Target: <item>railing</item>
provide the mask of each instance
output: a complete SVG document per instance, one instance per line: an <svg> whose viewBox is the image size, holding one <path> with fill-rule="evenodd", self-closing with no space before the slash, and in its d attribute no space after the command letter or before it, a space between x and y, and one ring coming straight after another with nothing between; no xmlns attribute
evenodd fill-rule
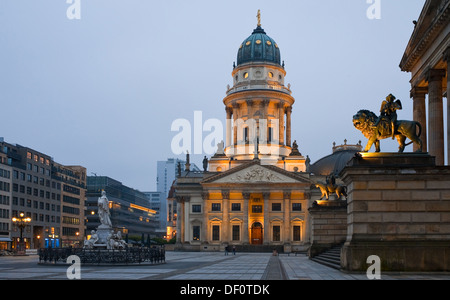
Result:
<svg viewBox="0 0 450 300"><path fill-rule="evenodd" d="M153 247L130 247L123 250L95 249L71 248L42 248L38 250L39 258L39 263L67 263L67 257L74 255L79 256L81 264L125 264L158 263L165 263L165 251L164 246L155 246Z"/></svg>

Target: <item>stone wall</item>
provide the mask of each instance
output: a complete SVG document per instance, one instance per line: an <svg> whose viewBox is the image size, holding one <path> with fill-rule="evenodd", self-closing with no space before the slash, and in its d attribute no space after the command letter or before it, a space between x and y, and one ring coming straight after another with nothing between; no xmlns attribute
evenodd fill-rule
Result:
<svg viewBox="0 0 450 300"><path fill-rule="evenodd" d="M341 176L348 189L347 239L342 251L341 260L341 265L343 269L351 271L366 271L368 266L366 262L368 256L376 255L380 256L382 271L450 271L450 167L435 167L434 158L425 154L382 154L368 153L359 158L354 158L349 166L342 171Z"/></svg>
<svg viewBox="0 0 450 300"><path fill-rule="evenodd" d="M347 234L347 207L345 201L320 201L320 205L313 205L309 210L311 217L311 238L312 244L308 251L308 256L313 257L334 246L335 245L345 242Z"/></svg>

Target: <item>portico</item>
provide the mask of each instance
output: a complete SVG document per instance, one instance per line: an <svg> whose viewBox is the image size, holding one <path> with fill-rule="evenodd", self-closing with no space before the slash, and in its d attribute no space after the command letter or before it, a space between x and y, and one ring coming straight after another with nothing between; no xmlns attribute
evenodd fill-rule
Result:
<svg viewBox="0 0 450 300"><path fill-rule="evenodd" d="M421 138L424 144L423 150L428 151L430 155L435 156L437 165L445 165L445 148L447 148L447 165L450 160L450 117L450 102L448 98L450 86L448 74L449 70L450 36L450 1L427 1L417 22L399 67L403 71L411 73L411 97L413 101L413 114L414 120L420 122L422 126L422 134ZM447 97L447 124L444 125L444 97ZM445 145L444 126L447 127L447 145ZM426 110L426 97L428 93L428 114Z"/></svg>

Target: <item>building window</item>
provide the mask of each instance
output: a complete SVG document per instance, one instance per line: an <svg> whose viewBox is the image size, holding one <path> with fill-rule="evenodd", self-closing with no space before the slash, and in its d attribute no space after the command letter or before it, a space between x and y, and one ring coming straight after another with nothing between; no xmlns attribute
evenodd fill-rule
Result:
<svg viewBox="0 0 450 300"><path fill-rule="evenodd" d="M220 226L218 225L213 225L212 228L212 240L215 241L219 241L220 239Z"/></svg>
<svg viewBox="0 0 450 300"><path fill-rule="evenodd" d="M239 241L240 239L240 226L238 225L233 225L232 228L232 240L235 241Z"/></svg>
<svg viewBox="0 0 450 300"><path fill-rule="evenodd" d="M281 240L280 236L281 238L280 232L281 234L281 230L280 226L276 225L277 226L273 226L273 235L272 240L276 242L276 241L280 241Z"/></svg>
<svg viewBox="0 0 450 300"><path fill-rule="evenodd" d="M200 239L200 226L193 226L193 240L195 241L199 241Z"/></svg>
<svg viewBox="0 0 450 300"><path fill-rule="evenodd" d="M246 80L249 76L248 72L245 72L243 76Z"/></svg>
<svg viewBox="0 0 450 300"><path fill-rule="evenodd" d="M192 212L195 213L201 213L201 205L192 205Z"/></svg>
<svg viewBox="0 0 450 300"><path fill-rule="evenodd" d="M221 211L221 203L212 203L212 211Z"/></svg>
<svg viewBox="0 0 450 300"><path fill-rule="evenodd" d="M273 132L274 128L270 127L268 129L268 143L272 143L273 141Z"/></svg>
<svg viewBox="0 0 450 300"><path fill-rule="evenodd" d="M293 226L293 241L301 241L301 230L300 232L301 227L299 226Z"/></svg>
<svg viewBox="0 0 450 300"><path fill-rule="evenodd" d="M273 78L274 75L273 72L269 72L268 74L269 78Z"/></svg>
<svg viewBox="0 0 450 300"><path fill-rule="evenodd" d="M272 211L281 211L281 203L272 203Z"/></svg>
<svg viewBox="0 0 450 300"><path fill-rule="evenodd" d="M262 210L262 205L253 205L252 208L252 213L260 213L264 212Z"/></svg>
<svg viewBox="0 0 450 300"><path fill-rule="evenodd" d="M241 203L232 203L231 206L231 210L234 211L241 211Z"/></svg>
<svg viewBox="0 0 450 300"><path fill-rule="evenodd" d="M250 142L249 141L249 137L248 132L249 134L249 129L250 128L246 127L244 128L243 129L243 138L246 143Z"/></svg>
<svg viewBox="0 0 450 300"><path fill-rule="evenodd" d="M301 203L292 203L292 211L302 211Z"/></svg>

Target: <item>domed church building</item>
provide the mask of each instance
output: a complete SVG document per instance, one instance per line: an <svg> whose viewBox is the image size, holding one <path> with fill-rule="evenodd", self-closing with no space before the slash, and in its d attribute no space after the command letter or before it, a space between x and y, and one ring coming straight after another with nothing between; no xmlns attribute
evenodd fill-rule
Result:
<svg viewBox="0 0 450 300"><path fill-rule="evenodd" d="M275 249L287 252L302 251L307 249L310 243L309 215L308 210L315 198L319 198L320 193L315 190L307 168L307 160L299 151L297 142L292 139L291 126L291 118L295 102L289 86L285 85L286 70L281 58L280 48L276 41L267 35L261 24L258 12L258 24L251 34L238 46L237 59L232 71L233 86L229 87L223 100L226 114L226 140L219 144L215 155L204 161L204 172L192 172L188 162L182 172L179 166L179 173L174 185L177 207L176 244L179 249L202 251L216 251L235 246L238 251L271 251Z"/></svg>

